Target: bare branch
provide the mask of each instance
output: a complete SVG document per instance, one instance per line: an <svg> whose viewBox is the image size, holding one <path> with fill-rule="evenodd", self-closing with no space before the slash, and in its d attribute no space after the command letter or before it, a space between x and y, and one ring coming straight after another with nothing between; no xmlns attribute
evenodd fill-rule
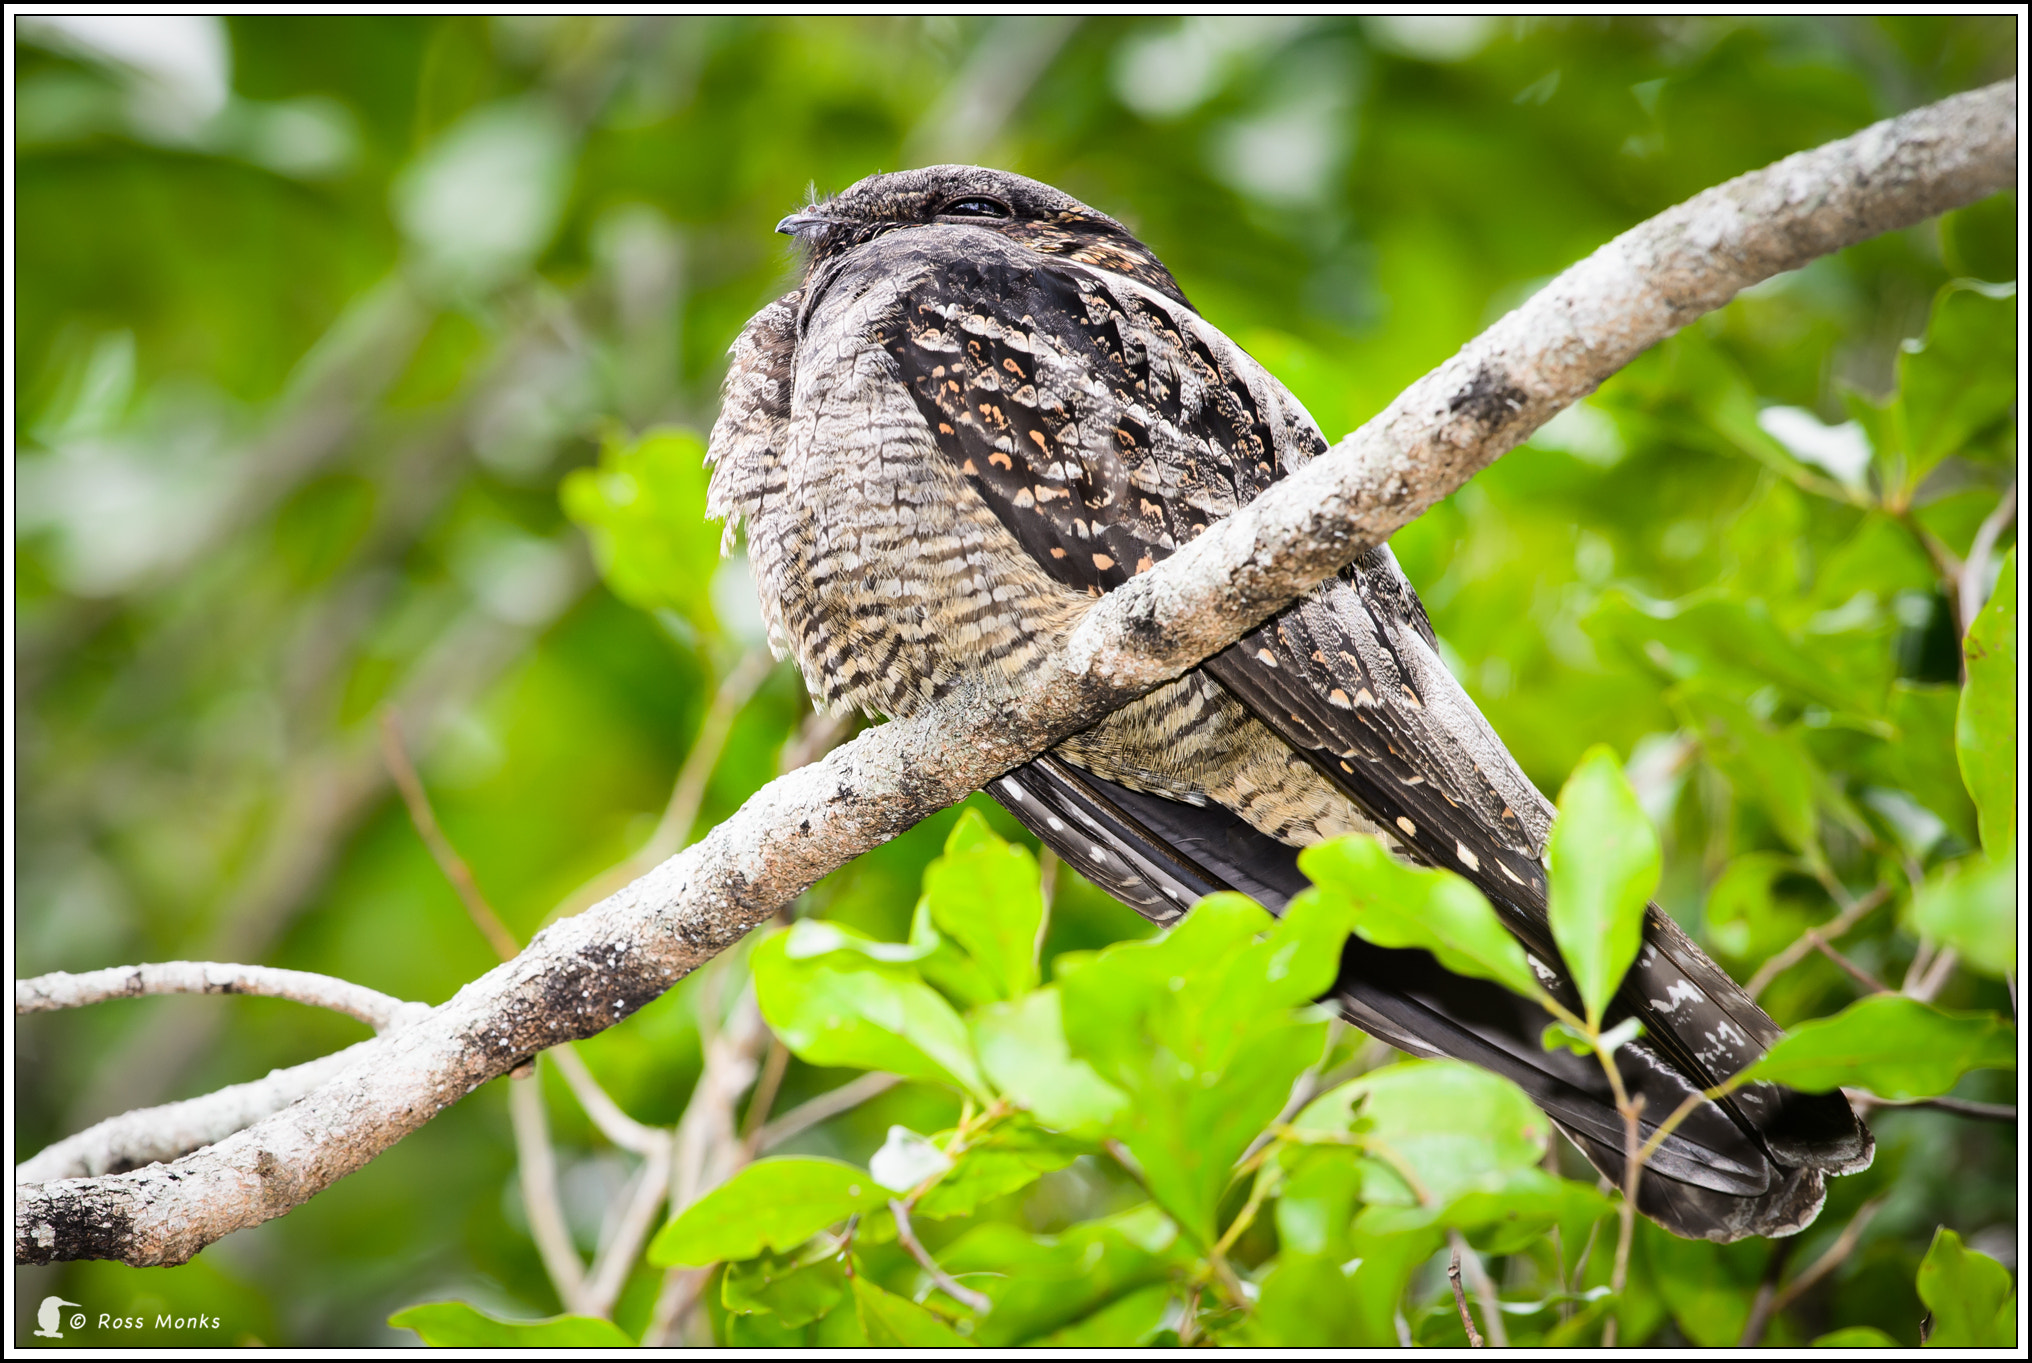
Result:
<svg viewBox="0 0 2032 1363"><path fill-rule="evenodd" d="M657 1131L658 1144L650 1151L621 1220L609 1242L600 1249L582 1290L578 1310L590 1315L609 1316L664 1203L670 1184L673 1141L668 1133ZM560 1048L555 1054L566 1054L569 1048Z"/></svg>
<svg viewBox="0 0 2032 1363"><path fill-rule="evenodd" d="M19 1184L120 1173L155 1163L166 1163L230 1136L298 1100L346 1070L359 1059L363 1043L297 1066L276 1070L259 1080L225 1087L202 1097L131 1111L103 1121L51 1145L18 1165L14 1177Z"/></svg>
<svg viewBox="0 0 2032 1363"><path fill-rule="evenodd" d="M1955 583L1958 609L1957 620L1961 633L1965 634L1984 604L1989 585L1988 574L1990 559L2000 535L2015 520L2018 488L2015 480L2006 490L1997 506L1981 524Z"/></svg>
<svg viewBox="0 0 2032 1363"><path fill-rule="evenodd" d="M1856 1212L1835 1242L1825 1253L1791 1282L1777 1292L1772 1300L1769 1315L1776 1316L1839 1265L1854 1251L1864 1231L1886 1199L1881 1195L1867 1202ZM1754 1347L1756 1342L1745 1336L1745 1347Z"/></svg>
<svg viewBox="0 0 2032 1363"><path fill-rule="evenodd" d="M1509 1348L1507 1330L1502 1317L1499 1295L1480 1258L1458 1230L1449 1230L1449 1238L1453 1252L1449 1276L1465 1275L1481 1304L1488 1345L1497 1348ZM1461 1303L1464 1319L1466 1315L1464 1299Z"/></svg>
<svg viewBox="0 0 2032 1363"><path fill-rule="evenodd" d="M1447 1273L1456 1307L1470 1348L1485 1348L1485 1342L1475 1323L1468 1305L1462 1283L1462 1266L1460 1249L1456 1246L1451 1257Z"/></svg>
<svg viewBox="0 0 2032 1363"><path fill-rule="evenodd" d="M548 1276L566 1312L578 1312L586 1269L571 1239L559 1196L555 1156L550 1141L540 1082L535 1073L509 1082L510 1109L517 1150L522 1194L531 1232Z"/></svg>
<svg viewBox="0 0 2032 1363"><path fill-rule="evenodd" d="M976 1313L985 1314L992 1308L992 1301L983 1294L960 1284L941 1268L915 1236L908 1208L902 1200L892 1199L888 1204L896 1223L899 1242L906 1248L939 1290Z"/></svg>
<svg viewBox="0 0 2032 1363"><path fill-rule="evenodd" d="M1813 951L1840 938L1889 897L1888 887L1879 886L1867 894L1848 902L1832 920L1806 932L1788 946L1765 961L1743 987L1750 997L1755 1000L1770 983Z"/></svg>
<svg viewBox="0 0 2032 1363"><path fill-rule="evenodd" d="M401 795L415 829L459 897L472 921L503 961L514 958L522 946L486 899L469 867L442 831L423 785L408 756L395 712L384 710L381 721L382 750L386 767Z"/></svg>
<svg viewBox="0 0 2032 1363"><path fill-rule="evenodd" d="M341 1076L295 1104L169 1168L17 1188L17 1262L109 1257L133 1264L180 1263L222 1235L282 1214L373 1158L451 1103L534 1053L614 1025L728 946L827 873L1218 650L1411 520L1654 343L1753 284L1847 245L1978 200L2016 182L2015 82L1947 99L1712 189L1621 236L1563 274L1328 453L1094 605L1057 653L1041 660L1025 697L991 707L964 693L916 718L877 726L808 768L772 783L699 842L588 911L550 926L520 955L472 983L421 1023L381 1039Z"/></svg>
<svg viewBox="0 0 2032 1363"><path fill-rule="evenodd" d="M247 995L279 998L344 1013L381 1032L429 1015L429 1005L406 1002L350 982L319 974L254 965L178 961L109 968L80 974L56 972L16 983L16 1015L80 1007L120 998L167 995Z"/></svg>
<svg viewBox="0 0 2032 1363"><path fill-rule="evenodd" d="M615 1145L647 1158L668 1147L669 1134L661 1129L648 1126L627 1115L604 1090L571 1045L557 1047L547 1053L596 1127Z"/></svg>
<svg viewBox="0 0 2032 1363"><path fill-rule="evenodd" d="M869 1072L811 1099L761 1127L752 1140L757 1152L775 1148L808 1129L851 1109L893 1087L900 1081L897 1075L880 1072Z"/></svg>

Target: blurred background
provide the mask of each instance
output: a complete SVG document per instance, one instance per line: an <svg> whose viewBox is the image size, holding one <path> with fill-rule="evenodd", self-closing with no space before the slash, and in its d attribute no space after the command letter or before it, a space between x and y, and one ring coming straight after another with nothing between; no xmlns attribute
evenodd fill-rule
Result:
<svg viewBox="0 0 2032 1363"><path fill-rule="evenodd" d="M1167 262L1202 312L1278 373L1338 437L1561 269L1626 227L1720 180L2015 69L2015 19L424 18L420 17L21 18L15 21L16 974L171 959L243 960L331 973L406 998L440 1002L496 959L413 829L389 776L383 717L415 762L447 836L518 938L630 855L721 819L793 757L826 744L790 669L742 673L760 628L741 560L719 563L696 462L732 337L798 270L776 219L875 170L973 160L1039 177L1124 220ZM1668 832L1667 903L1744 975L1773 948L1702 922L1709 888L1734 857L1787 842L1749 799L1639 649L1617 649L1641 607L1728 580L1774 582L1858 529L1863 512L1792 492L1800 468L1851 483L1868 457L1851 406L1892 389L1899 352L1950 277L2016 278L2016 203L2008 197L1776 279L1646 359L1394 541L1460 675L1538 784L1553 791L1588 744L1616 744ZM98 1310L221 1314L219 1341L342 1346L414 1341L382 1322L411 1301L457 1296L513 1316L559 1309L529 1239L498 1082L299 1211L168 1270L16 1269L19 1300L54 1292ZM156 998L20 1022L13 1131L20 1156L107 1115L245 1080L361 1039L350 1021L274 1000ZM2010 1132L1917 1113L1884 1116L1877 1179L1897 1194L1832 1287L1867 1310L1916 1321L1911 1271L1936 1219L2004 1246L2017 1215ZM695 979L581 1051L612 1095L643 1122L675 1122L700 1067L699 1023L728 988ZM1853 733L1817 757L1844 795L1830 856L1931 833L1919 857L1973 842L1965 796L1882 775ZM898 938L950 813L830 878L805 907ZM1913 583L1853 620L1914 687L1955 681L1953 610L1921 560ZM551 1105L566 1211L587 1248L629 1167L557 1087ZM946 1097L902 1088L807 1136L803 1148L865 1159L890 1121L935 1122ZM1062 876L1049 952L1142 934L1140 919ZM1920 501L1930 532L1962 553L2002 482L1986 473ZM1840 1005L1845 978L1815 956L1764 997L1783 1022ZM1903 951L1888 917L1857 958L1889 970ZM689 794L672 786L704 729L716 752ZM793 1064L781 1107L840 1080ZM658 563L629 558L644 516L666 529ZM1966 979L1944 997L1998 1003L2001 986ZM1832 912L1807 884L1786 929ZM624 1325L655 1292L647 1274L622 1300ZM1775 692L1759 721L1797 719Z"/></svg>

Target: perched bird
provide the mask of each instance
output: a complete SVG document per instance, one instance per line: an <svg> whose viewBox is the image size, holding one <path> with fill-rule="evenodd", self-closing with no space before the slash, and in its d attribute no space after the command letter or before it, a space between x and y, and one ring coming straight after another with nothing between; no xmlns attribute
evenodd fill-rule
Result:
<svg viewBox="0 0 2032 1363"><path fill-rule="evenodd" d="M1023 692L1033 666L1103 593L1143 571L1328 447L1312 417L1272 375L1195 311L1169 270L1119 222L1044 184L987 168L937 166L871 177L780 222L809 254L802 285L759 312L736 341L710 448L710 513L745 531L773 647L796 660L821 706L902 717L951 695L991 703ZM1381 545L1227 650L991 784L990 793L1082 874L1158 924L1171 924L1202 894L1236 888L1279 912L1307 883L1295 864L1299 848L1346 831L1374 832L1407 859L1459 872L1486 894L1561 1000L1579 1006L1548 928L1544 856L1553 812L1443 665L1420 599ZM1648 1162L1639 1207L1676 1234L1720 1240L1791 1233L1810 1223L1824 1198L1823 1175L1866 1168L1874 1146L1844 1098L1755 1085L1698 1107ZM1621 1180L1624 1130L1597 1060L1542 1048L1545 1012L1496 985L1450 974L1425 952L1381 948L1349 941L1333 996L1351 1023L1415 1055L1460 1057L1517 1081L1606 1176ZM1653 1121L1757 1059L1780 1031L1755 1003L1657 908L1611 1018L1638 1017L1644 1036L1617 1053L1623 1079Z"/></svg>

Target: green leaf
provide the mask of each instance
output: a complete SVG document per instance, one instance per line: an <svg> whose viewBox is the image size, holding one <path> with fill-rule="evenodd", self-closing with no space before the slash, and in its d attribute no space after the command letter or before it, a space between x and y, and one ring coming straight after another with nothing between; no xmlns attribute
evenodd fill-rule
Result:
<svg viewBox="0 0 2032 1363"><path fill-rule="evenodd" d="M1806 921L1796 909L1782 907L1774 892L1778 877L1797 871L1794 859L1778 853L1752 852L1733 859L1711 889L1704 908L1704 923L1709 943L1722 954L1740 959L1761 960L1797 938Z"/></svg>
<svg viewBox="0 0 2032 1363"><path fill-rule="evenodd" d="M657 428L630 440L612 431L603 440L598 467L571 471L559 487L564 512L586 529L604 580L617 597L645 611L675 610L703 626L716 629L708 587L719 560L718 532L706 520L705 446L696 434L675 428Z"/></svg>
<svg viewBox="0 0 2032 1363"><path fill-rule="evenodd" d="M1036 943L1044 912L1038 865L1028 850L997 837L978 811L965 810L949 836L944 854L925 868L922 894L932 925L959 944L981 967L1000 998L1015 999L1037 987Z"/></svg>
<svg viewBox="0 0 2032 1363"><path fill-rule="evenodd" d="M788 1255L766 1255L729 1264L722 1278L721 1301L728 1311L738 1314L767 1312L786 1328L800 1327L827 1314L846 1297L848 1286L843 1255L830 1237L815 1237Z"/></svg>
<svg viewBox="0 0 2032 1363"><path fill-rule="evenodd" d="M753 953L752 964L758 1003L774 1032L795 1055L811 1064L881 1070L962 1089L986 1101L991 1096L977 1066L965 1024L949 1003L906 966L874 959L860 947L837 925L805 921L759 945Z"/></svg>
<svg viewBox="0 0 2032 1363"><path fill-rule="evenodd" d="M1882 1330L1867 1326L1853 1326L1844 1328L1816 1337L1810 1347L1843 1349L1884 1348L1896 1348L1901 1347L1896 1340Z"/></svg>
<svg viewBox="0 0 2032 1363"><path fill-rule="evenodd" d="M1357 1225L1392 1232L1432 1222L1457 1198L1470 1191L1500 1191L1515 1172L1543 1158L1551 1130L1549 1119L1513 1083L1483 1069L1457 1061L1421 1060L1389 1065L1333 1089L1310 1102L1291 1123L1298 1131L1353 1132L1371 1156L1364 1164L1363 1199L1371 1205ZM1418 1207L1425 1218L1369 1220L1376 1207Z"/></svg>
<svg viewBox="0 0 2032 1363"><path fill-rule="evenodd" d="M2003 1265L1987 1255L1967 1249L1955 1231L1939 1227L1917 1274L1917 1292L1933 1316L1933 1328L1926 1341L1927 1347L1958 1348L2016 1347L2015 1310L2006 1311L2007 1305L2014 1305L2011 1274Z"/></svg>
<svg viewBox="0 0 2032 1363"><path fill-rule="evenodd" d="M1174 1289L1166 1285L1152 1285L1131 1292L1101 1307L1083 1318L1030 1342L1031 1347L1086 1350L1102 1348L1146 1348L1164 1324L1174 1299Z"/></svg>
<svg viewBox="0 0 2032 1363"><path fill-rule="evenodd" d="M997 1089L1027 1109L1042 1125L1077 1136L1100 1139L1128 1103L1126 1096L1104 1081L1087 1062L1070 1057L1061 1018L1061 1000L1057 987L1046 987L1012 1002L989 1005L970 1014L975 1046L987 1076Z"/></svg>
<svg viewBox="0 0 2032 1363"><path fill-rule="evenodd" d="M1171 1276L1186 1271L1194 1260L1175 1224L1154 1205L1145 1202L1117 1215L1078 1223L1056 1236L1033 1235L1005 1221L983 1221L940 1252L941 1265L995 1302L973 1337L985 1347L1041 1343L1046 1338L1153 1286L1168 1291Z"/></svg>
<svg viewBox="0 0 2032 1363"><path fill-rule="evenodd" d="M1281 1250L1300 1255L1346 1258L1362 1185L1362 1167L1356 1151L1345 1148L1281 1144L1277 1157L1284 1167L1285 1177L1276 1201L1274 1216Z"/></svg>
<svg viewBox="0 0 2032 1363"><path fill-rule="evenodd" d="M1953 834L1971 845L1979 845L1978 814L1966 787L1958 760L1957 713L1963 698L1962 689L1951 684L1928 685L1899 681L1890 688L1887 715L1897 731L1864 755L1872 782L1908 791L1918 803L1941 819Z"/></svg>
<svg viewBox="0 0 2032 1363"><path fill-rule="evenodd" d="M453 1301L415 1305L389 1316L389 1325L415 1331L427 1346L438 1347L483 1348L634 1348L637 1342L609 1320L565 1314L537 1321L511 1321L498 1319L464 1303Z"/></svg>
<svg viewBox="0 0 2032 1363"><path fill-rule="evenodd" d="M1234 1344L1266 1348L1391 1348L1396 1346L1395 1315L1412 1274L1444 1241L1444 1231L1433 1228L1392 1235L1355 1234L1350 1241L1351 1255L1345 1260L1282 1252L1261 1281L1256 1309L1235 1333Z"/></svg>
<svg viewBox="0 0 2032 1363"><path fill-rule="evenodd" d="M1658 884L1662 863L1659 839L1611 749L1598 745L1584 756L1561 792L1549 850L1550 927L1593 1023L1599 1023L1641 945L1645 909Z"/></svg>
<svg viewBox="0 0 2032 1363"><path fill-rule="evenodd" d="M2017 392L2015 288L1956 282L1943 287L1935 299L1922 346L1907 342L1898 359L1899 383L1896 405L1900 410L1904 461L1897 487L1912 490L1945 457L1964 453L2008 425L2015 412Z"/></svg>
<svg viewBox="0 0 2032 1363"><path fill-rule="evenodd" d="M1280 921L1241 895L1210 895L1164 938L1117 945L1085 958L1060 956L1057 967L1068 1048L1129 1098L1113 1129L1134 1156L1153 1195L1203 1245L1215 1239L1215 1210L1236 1159L1283 1105L1298 1074L1320 1057L1326 1025L1296 1020L1291 1009L1309 1002L1331 982L1346 935L1345 917L1317 898L1299 897Z"/></svg>
<svg viewBox="0 0 2032 1363"><path fill-rule="evenodd" d="M864 1169L830 1159L799 1157L765 1159L754 1163L691 1204L661 1230L649 1248L649 1261L661 1266L696 1266L751 1258L769 1249L784 1253L800 1249L812 1235L853 1215L885 1206L889 1196Z"/></svg>
<svg viewBox="0 0 2032 1363"><path fill-rule="evenodd" d="M982 1203L1030 1185L1046 1172L1065 1167L1091 1150L1090 1144L1064 1137L1019 1120L1003 1122L958 1157L955 1167L919 1199L914 1210L918 1217L933 1219L971 1214Z"/></svg>
<svg viewBox="0 0 2032 1363"><path fill-rule="evenodd" d="M1485 897L1467 881L1448 871L1415 869L1399 863L1372 837L1352 835L1317 844L1300 853L1299 866L1317 887L1300 895L1293 907L1315 896L1349 916L1353 931L1378 946L1423 948L1454 973L1492 980L1530 998L1544 994L1520 944L1501 924Z"/></svg>
<svg viewBox="0 0 2032 1363"><path fill-rule="evenodd" d="M876 1348L954 1348L973 1347L972 1343L931 1312L905 1298L891 1294L868 1280L864 1274L852 1279L852 1288L859 1317L870 1346Z"/></svg>
<svg viewBox="0 0 2032 1363"><path fill-rule="evenodd" d="M1956 718L1955 739L1958 762L1969 793L1976 803L1983 847L1993 860L2003 862L2015 856L2017 833L2017 742L2016 549L2015 545L2005 557L1995 591L1969 629L1963 645L1967 676Z"/></svg>
<svg viewBox="0 0 2032 1363"><path fill-rule="evenodd" d="M2015 1028L1994 1014L1948 1013L1898 994L1877 994L1861 1000L1833 1016L1803 1023L1775 1044L1765 1056L1733 1082L1765 1081L1814 1093L1852 1085L1893 1100L1938 1096L1949 1091L1964 1073L1980 1068L2016 1068Z"/></svg>
<svg viewBox="0 0 2032 1363"><path fill-rule="evenodd" d="M1977 855L1933 870L1913 897L1910 914L1912 927L1926 938L1955 948L1968 967L1999 978L2016 972L2017 900L2015 863Z"/></svg>
<svg viewBox="0 0 2032 1363"><path fill-rule="evenodd" d="M1762 722L1743 704L1706 685L1692 684L1673 688L1666 697L1698 740L1708 761L1727 778L1738 798L1763 810L1780 836L1797 852L1816 863L1824 859L1819 837L1817 811L1828 791L1827 779L1796 735Z"/></svg>

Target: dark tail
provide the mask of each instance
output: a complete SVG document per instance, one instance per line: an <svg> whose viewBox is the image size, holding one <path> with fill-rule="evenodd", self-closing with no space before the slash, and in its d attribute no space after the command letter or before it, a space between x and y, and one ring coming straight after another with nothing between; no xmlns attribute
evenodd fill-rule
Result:
<svg viewBox="0 0 2032 1363"><path fill-rule="evenodd" d="M991 783L990 793L1085 877L1155 922L1169 925L1203 894L1239 889L1277 913L1309 883L1296 866L1297 850L1262 834L1220 806L1194 806L1129 790L1081 771L1048 754ZM1639 1185L1638 1208L1677 1235L1721 1241L1792 1234L1812 1222L1824 1198L1824 1176L1866 1169L1874 1152L1871 1136L1839 1093L1818 1095L1755 1084L1718 1103L1703 1100L1650 1157ZM1540 1039L1551 1018L1541 1007L1493 983L1452 975L1423 951L1385 949L1351 939L1333 992L1349 1022L1411 1054L1462 1058L1519 1083L1606 1177L1621 1184L1626 1133L1597 1059L1543 1048ZM1618 1051L1618 1069L1628 1092L1643 1096L1642 1139L1691 1094L1747 1067L1781 1034L1776 1025L1655 906L1640 954L1619 995L1612 1019L1635 1015L1645 1035Z"/></svg>

